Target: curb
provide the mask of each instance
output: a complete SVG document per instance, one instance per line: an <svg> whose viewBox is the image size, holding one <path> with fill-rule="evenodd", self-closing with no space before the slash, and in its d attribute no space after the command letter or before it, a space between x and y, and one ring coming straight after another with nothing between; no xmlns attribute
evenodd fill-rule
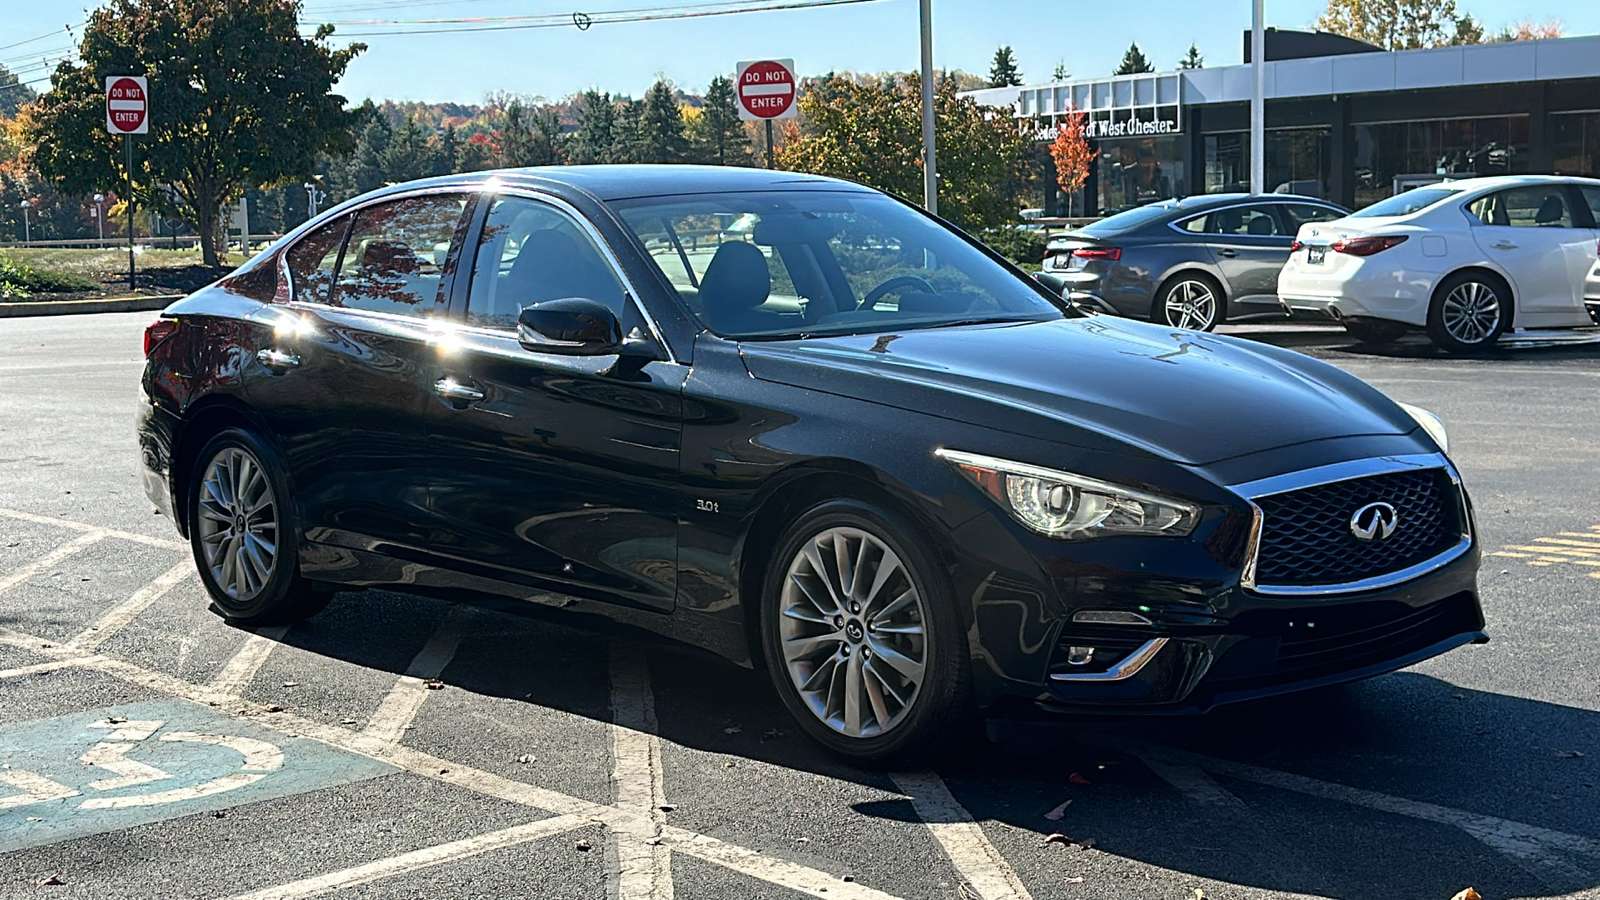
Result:
<svg viewBox="0 0 1600 900"><path fill-rule="evenodd" d="M20 301L0 302L0 319L18 317L76 314L106 313L161 310L185 295L159 295L101 299L54 301Z"/></svg>

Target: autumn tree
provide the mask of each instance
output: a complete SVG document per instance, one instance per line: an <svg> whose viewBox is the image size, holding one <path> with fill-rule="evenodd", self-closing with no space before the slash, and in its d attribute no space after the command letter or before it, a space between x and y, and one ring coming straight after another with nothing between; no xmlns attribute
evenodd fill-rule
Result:
<svg viewBox="0 0 1600 900"><path fill-rule="evenodd" d="M1136 42L1133 42L1125 53L1123 59L1112 75L1122 75L1146 73L1151 73L1156 70L1144 54Z"/></svg>
<svg viewBox="0 0 1600 900"><path fill-rule="evenodd" d="M1088 179L1092 162L1098 155L1098 151L1090 148L1086 135L1087 114L1069 108L1068 113L1057 122L1057 133L1049 148L1055 167L1058 184L1068 199L1070 215L1072 201Z"/></svg>
<svg viewBox="0 0 1600 900"><path fill-rule="evenodd" d="M1413 49L1446 45L1457 34L1456 25L1460 19L1455 0L1328 0L1326 9L1314 25L1317 30L1339 34L1391 50Z"/></svg>
<svg viewBox="0 0 1600 900"><path fill-rule="evenodd" d="M792 130L778 153L779 167L851 180L908 198L922 198L923 180L920 80L914 73L890 80L861 83L841 77L830 78L825 90L807 91L798 99L803 128ZM1013 118L958 95L954 81L944 81L935 88L935 112L940 214L969 230L1002 225L1014 215L1014 199L1020 191L1029 141L1018 129Z"/></svg>
<svg viewBox="0 0 1600 900"><path fill-rule="evenodd" d="M732 79L720 74L709 83L705 97L705 105L691 124L689 137L699 160L720 165L741 165L749 162L752 151L752 145L738 112L738 104Z"/></svg>
<svg viewBox="0 0 1600 900"><path fill-rule="evenodd" d="M1502 42L1535 40L1561 38L1565 32L1564 24L1559 20L1551 20L1541 23L1531 19L1524 19L1508 25L1495 35L1495 40Z"/></svg>
<svg viewBox="0 0 1600 900"><path fill-rule="evenodd" d="M333 88L364 44L331 47L332 26L318 26L309 37L301 35L299 0L111 0L90 14L75 60L61 63L55 71L52 89L40 98L29 130L38 169L64 193L82 195L126 184L121 141L105 132L103 79L110 74L145 75L149 80L149 134L135 139L134 190L142 205L155 205L164 216L180 218L199 235L205 264L215 266L225 232L220 226L221 210L249 189L310 176L319 152L349 152L353 117Z"/></svg>
<svg viewBox="0 0 1600 900"><path fill-rule="evenodd" d="M14 116L22 106L34 100L38 95L29 86L20 82L18 76L0 63L0 117Z"/></svg>
<svg viewBox="0 0 1600 900"><path fill-rule="evenodd" d="M1204 58L1198 49L1197 44L1191 43L1190 47L1182 59L1181 58L1178 65L1181 70L1194 70L1203 68L1204 64Z"/></svg>
<svg viewBox="0 0 1600 900"><path fill-rule="evenodd" d="M1001 46L995 52L988 81L988 87L998 87L1019 86L1023 84L1023 79L1016 65L1012 46Z"/></svg>

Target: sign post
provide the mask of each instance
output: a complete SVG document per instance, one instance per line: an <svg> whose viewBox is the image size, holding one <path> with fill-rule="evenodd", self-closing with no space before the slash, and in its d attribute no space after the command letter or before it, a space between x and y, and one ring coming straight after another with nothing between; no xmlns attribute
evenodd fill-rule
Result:
<svg viewBox="0 0 1600 900"><path fill-rule="evenodd" d="M132 134L148 134L148 80L142 76L107 76L105 82L108 133L123 135L124 139L127 192L129 274L129 292L135 289L134 241L133 155Z"/></svg>
<svg viewBox="0 0 1600 900"><path fill-rule="evenodd" d="M773 136L773 119L796 117L797 82L792 59L738 62L736 83L740 119L747 121L764 121L766 130L766 148L767 168L774 169Z"/></svg>

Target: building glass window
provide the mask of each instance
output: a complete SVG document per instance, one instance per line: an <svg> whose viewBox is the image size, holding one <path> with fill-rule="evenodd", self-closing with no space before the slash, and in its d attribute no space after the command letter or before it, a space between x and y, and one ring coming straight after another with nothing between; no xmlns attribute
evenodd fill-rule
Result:
<svg viewBox="0 0 1600 900"><path fill-rule="evenodd" d="M1354 126L1355 207L1365 207L1402 190L1439 180L1443 176L1467 177L1527 173L1529 120L1528 116L1512 116L1377 124Z"/></svg>
<svg viewBox="0 0 1600 900"><path fill-rule="evenodd" d="M1565 114L1552 116L1554 136L1554 174L1600 177L1600 112Z"/></svg>
<svg viewBox="0 0 1600 900"><path fill-rule="evenodd" d="M1269 192L1294 194L1326 199L1329 180L1330 132L1327 128L1269 130L1266 135L1267 159L1265 185ZM1205 193L1248 192L1250 173L1249 138L1247 132L1208 134L1204 137L1205 168L1203 184Z"/></svg>
<svg viewBox="0 0 1600 900"><path fill-rule="evenodd" d="M1100 154L1097 164L1097 185L1100 211L1104 215L1153 202L1185 196L1187 192L1180 139L1177 135L1132 139L1102 140L1098 142Z"/></svg>

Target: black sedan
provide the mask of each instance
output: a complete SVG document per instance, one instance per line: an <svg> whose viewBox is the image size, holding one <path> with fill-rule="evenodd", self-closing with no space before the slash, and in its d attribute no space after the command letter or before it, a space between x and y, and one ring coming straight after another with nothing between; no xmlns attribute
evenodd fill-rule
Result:
<svg viewBox="0 0 1600 900"><path fill-rule="evenodd" d="M299 228L231 276L171 306L148 330L139 431L146 491L189 539L204 584L220 613L246 627L312 616L336 589L385 584L472 602L578 605L767 669L785 705L816 740L858 759L903 758L934 747L974 709L997 719L1076 711L1180 712L1383 673L1484 638L1471 511L1436 418L1402 407L1342 371L1289 351L1076 312L972 240L908 204L854 184L790 173L691 167L583 167L481 173L399 185L349 201Z"/></svg>
<svg viewBox="0 0 1600 900"><path fill-rule="evenodd" d="M1288 195L1258 196L1227 194L1198 196L1133 208L1049 241L1039 279L1073 303L1095 311L1149 320L1174 327L1209 331L1222 322L1288 314L1276 297L1278 274L1288 260L1300 224L1344 218L1349 211L1324 200Z"/></svg>

